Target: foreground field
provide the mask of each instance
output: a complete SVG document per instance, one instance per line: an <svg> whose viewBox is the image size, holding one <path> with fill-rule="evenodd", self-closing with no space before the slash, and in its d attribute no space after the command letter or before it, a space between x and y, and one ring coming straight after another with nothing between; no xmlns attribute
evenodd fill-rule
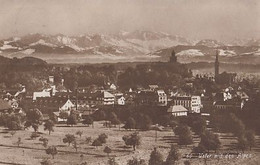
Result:
<svg viewBox="0 0 260 165"><path fill-rule="evenodd" d="M155 140L156 134L155 130L140 132L140 136L142 137L142 143L135 152L131 147L126 147L122 138L123 135L127 135L133 132L117 128L104 128L102 122L95 122L94 128L82 125L78 125L73 127L68 127L65 125L58 125L54 128L55 132L50 135L40 127L39 131L42 137L46 137L49 141L49 145L53 145L57 146L58 152L54 159L45 153L45 149L39 139L39 138L33 140L29 138L33 131L32 129L28 130L17 131L12 137L8 131L1 127L0 130L0 164L15 164L38 165L43 159L50 159L54 164L75 165L85 162L95 165L102 165L107 163L108 158L107 154L103 152L104 146L108 146L113 150L109 157L116 157L117 162L121 165L126 164L128 160L134 157L145 159L148 162L150 154L154 147L158 147L160 151L166 159L171 144L177 144L177 139L171 130L158 132L157 143ZM259 136L257 137L257 146L252 149L252 151L246 151L243 156L236 158L207 159L206 164L217 164L221 165L228 164L237 164L244 165L242 164L257 165L260 160ZM237 152L236 150L232 149L236 143L236 139L232 136L228 134L220 134L220 138L222 145L219 153L211 153L214 155L227 152ZM193 146L197 145L200 139L196 136L194 136L194 144L189 146L181 146L179 151L183 158L177 164L183 164L184 160L190 160L191 164L205 164L205 159L191 159L185 158L185 154L189 154L191 151ZM79 130L84 132L83 133L82 137L77 136L78 149L77 151L71 146L64 144L62 140L67 133L74 134ZM97 148L85 142L86 137L91 137L93 141L100 133L106 133L108 136L107 143ZM18 148L17 141L18 137L21 137L22 144Z"/></svg>

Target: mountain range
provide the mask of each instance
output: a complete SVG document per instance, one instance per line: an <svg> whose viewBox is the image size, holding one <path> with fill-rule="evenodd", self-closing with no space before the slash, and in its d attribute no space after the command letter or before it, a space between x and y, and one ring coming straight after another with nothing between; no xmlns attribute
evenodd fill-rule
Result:
<svg viewBox="0 0 260 165"><path fill-rule="evenodd" d="M233 59L237 62L242 59L248 58L255 62L260 63L260 40L244 40L236 39L229 43L223 43L216 40L207 39L198 41L193 41L186 38L161 32L144 31L136 30L138 31L128 32L121 31L116 34L90 34L75 36L68 36L61 34L54 35L32 34L20 37L16 37L0 40L0 55L8 57L24 57L28 56L39 57L47 61L56 62L50 59L60 58L59 57L64 59L69 56L71 61L72 57L85 59L92 56L99 57L99 59L109 57L112 59L114 58L120 61L121 58L130 59L142 57L149 59L150 58L160 61L167 60L173 48L180 59L185 61L194 60L212 60L215 54L217 48L221 57L229 59Z"/></svg>

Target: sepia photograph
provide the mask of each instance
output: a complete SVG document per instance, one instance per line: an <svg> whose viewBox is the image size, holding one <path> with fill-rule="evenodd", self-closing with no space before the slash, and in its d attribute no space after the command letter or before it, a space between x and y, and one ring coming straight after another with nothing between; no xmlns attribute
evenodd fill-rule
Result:
<svg viewBox="0 0 260 165"><path fill-rule="evenodd" d="M260 165L260 0L0 0L0 165Z"/></svg>

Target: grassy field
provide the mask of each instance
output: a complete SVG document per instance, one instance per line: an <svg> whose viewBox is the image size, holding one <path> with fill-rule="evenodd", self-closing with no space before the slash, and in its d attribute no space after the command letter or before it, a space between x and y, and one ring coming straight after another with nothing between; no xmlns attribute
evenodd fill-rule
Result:
<svg viewBox="0 0 260 165"><path fill-rule="evenodd" d="M76 165L84 162L95 165L107 164L108 156L103 152L104 146L109 146L112 150L110 157L116 157L117 162L121 165L126 164L127 160L135 157L144 159L148 162L150 154L154 147L158 147L159 151L166 157L170 148L170 144L177 144L178 138L174 136L173 132L171 130L158 132L157 142L155 142L155 130L139 132L142 139L142 143L134 152L132 148L125 146L122 136L132 133L134 131L127 131L123 129L119 130L119 128L105 128L101 122L95 122L94 128L85 126L80 124L73 127L68 127L65 125L56 125L56 126L50 136L47 131L44 131L42 126L38 129L42 137L46 137L49 141L49 145L53 145L57 146L58 152L54 159L45 153L45 149L39 139L39 138L33 140L29 138L33 130L33 129L17 131L13 136L6 130L2 127L0 127L0 164L15 164L38 165L44 159L50 159L54 164L71 165ZM260 140L257 136L257 146L251 149L253 151L245 151L245 154L251 154L249 158L236 158L208 159L206 162L208 165L214 164L225 165L223 164L244 165L242 164L257 165L260 160ZM230 134L220 134L220 138L222 146L219 152L224 153L229 151L237 153L237 151L232 149L236 143L236 139ZM75 134L78 130L83 131L82 137L77 136L78 149L77 153L73 147L63 143L62 139L63 139L66 133ZM106 133L108 136L107 143L97 148L85 143L86 137L91 137L93 141L100 133ZM183 164L184 160L189 160L183 157L190 152L193 146L197 146L200 139L196 136L194 136L195 143L192 145L180 147L179 151L183 158L177 164ZM197 165L205 163L205 159L189 159L191 163ZM22 143L19 147L16 143L19 137L21 137Z"/></svg>

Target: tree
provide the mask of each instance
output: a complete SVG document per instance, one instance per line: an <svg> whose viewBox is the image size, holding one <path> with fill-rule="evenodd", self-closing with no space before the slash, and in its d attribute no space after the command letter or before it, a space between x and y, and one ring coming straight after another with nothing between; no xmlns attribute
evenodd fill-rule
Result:
<svg viewBox="0 0 260 165"><path fill-rule="evenodd" d="M32 127L36 133L38 130L40 124L41 126L42 120L42 118L43 116L40 110L38 109L30 109L30 110L26 112L26 119L25 128L27 128L31 126L32 126Z"/></svg>
<svg viewBox="0 0 260 165"><path fill-rule="evenodd" d="M22 143L21 137L18 137L18 141L16 143L18 146L19 147Z"/></svg>
<svg viewBox="0 0 260 165"><path fill-rule="evenodd" d="M118 119L118 118L116 114L113 112L112 112L108 115L108 119L112 125L118 125L119 125L119 128L120 130L120 125L119 124L122 122Z"/></svg>
<svg viewBox="0 0 260 165"><path fill-rule="evenodd" d="M70 134L66 134L65 137L64 139L63 137L63 143L68 143L68 145L69 147L71 143L75 141L75 139L76 139L74 135Z"/></svg>
<svg viewBox="0 0 260 165"><path fill-rule="evenodd" d="M230 125L232 133L236 136L239 137L243 136L245 132L245 126L243 122L238 118L237 117L236 115L232 114L230 114Z"/></svg>
<svg viewBox="0 0 260 165"><path fill-rule="evenodd" d="M1 116L1 118L5 127L6 127L10 130L18 130L22 129L22 115L18 114L5 114Z"/></svg>
<svg viewBox="0 0 260 165"><path fill-rule="evenodd" d="M135 118L129 117L126 121L124 128L127 129L131 129L129 130L134 129L136 128L136 121L133 119Z"/></svg>
<svg viewBox="0 0 260 165"><path fill-rule="evenodd" d="M138 127L143 130L149 130L152 124L151 118L147 115L141 115L140 118L141 118L137 124Z"/></svg>
<svg viewBox="0 0 260 165"><path fill-rule="evenodd" d="M49 139L45 138L42 137L38 140L43 142L43 146L46 148L48 145L48 140Z"/></svg>
<svg viewBox="0 0 260 165"><path fill-rule="evenodd" d="M95 139L92 144L92 146L99 147L97 146L102 146L102 144L99 139Z"/></svg>
<svg viewBox="0 0 260 165"><path fill-rule="evenodd" d="M174 165L176 161L178 161L180 158L180 156L178 152L177 148L176 148L172 145L171 144L171 148L168 155L166 159L165 165Z"/></svg>
<svg viewBox="0 0 260 165"><path fill-rule="evenodd" d="M81 137L83 133L83 131L77 131L76 134L77 135L81 138Z"/></svg>
<svg viewBox="0 0 260 165"><path fill-rule="evenodd" d="M176 134L179 135L179 140L178 144L181 145L188 145L193 143L192 136L192 134L189 127L185 125L180 125L182 126L178 126L175 130Z"/></svg>
<svg viewBox="0 0 260 165"><path fill-rule="evenodd" d="M49 132L49 136L51 132L54 132L53 126L54 128L54 122L51 120L49 120L45 122L44 126L44 130L48 130Z"/></svg>
<svg viewBox="0 0 260 165"><path fill-rule="evenodd" d="M192 130L198 135L202 134L203 132L206 128L206 120L201 117L198 117L194 118L194 119L191 125Z"/></svg>
<svg viewBox="0 0 260 165"><path fill-rule="evenodd" d="M97 111L93 114L93 116L95 121L99 121L107 119L106 118L106 114L103 110L99 110Z"/></svg>
<svg viewBox="0 0 260 165"><path fill-rule="evenodd" d="M16 134L16 131L11 131L10 133L12 137Z"/></svg>
<svg viewBox="0 0 260 165"><path fill-rule="evenodd" d="M78 145L76 141L75 139L73 142L73 147L76 151L77 153Z"/></svg>
<svg viewBox="0 0 260 165"><path fill-rule="evenodd" d="M248 143L247 139L243 136L241 137L239 137L237 141L238 141L237 145L237 149L242 151L244 154L244 149L245 151L248 147Z"/></svg>
<svg viewBox="0 0 260 165"><path fill-rule="evenodd" d="M55 146L51 146L46 149L46 154L51 155L52 155L53 160L54 158L54 157L58 152L56 147Z"/></svg>
<svg viewBox="0 0 260 165"><path fill-rule="evenodd" d="M157 150L155 147L154 149L151 153L149 161L149 165L163 165L163 158L162 154L158 151Z"/></svg>
<svg viewBox="0 0 260 165"><path fill-rule="evenodd" d="M112 151L112 149L110 147L106 146L103 151L104 152L109 156L109 155Z"/></svg>
<svg viewBox="0 0 260 165"><path fill-rule="evenodd" d="M86 142L88 144L91 142L92 138L90 137L86 137L85 143Z"/></svg>
<svg viewBox="0 0 260 165"><path fill-rule="evenodd" d="M67 121L67 125L71 125L72 126L77 124L77 116L74 114L72 114L68 116Z"/></svg>
<svg viewBox="0 0 260 165"><path fill-rule="evenodd" d="M217 134L215 134L207 130L205 130L201 136L201 140L199 144L200 145L204 146L207 151L209 152L211 150L215 150L215 151L220 148L221 143Z"/></svg>
<svg viewBox="0 0 260 165"><path fill-rule="evenodd" d="M117 116L115 117L110 120L110 121L112 125L119 125L119 129L120 131L120 126L121 122L118 118Z"/></svg>
<svg viewBox="0 0 260 165"><path fill-rule="evenodd" d="M251 149L254 145L255 146L256 143L255 138L255 134L253 130L248 130L250 131L246 131L245 136L245 137L248 142L248 144L251 151Z"/></svg>
<svg viewBox="0 0 260 165"><path fill-rule="evenodd" d="M137 159L136 157L132 157L134 158L128 160L127 165L146 165L146 163L144 159Z"/></svg>
<svg viewBox="0 0 260 165"><path fill-rule="evenodd" d="M87 115L83 121L83 124L90 125L91 123L93 128L94 127L93 122L93 121L92 117L88 116Z"/></svg>
<svg viewBox="0 0 260 165"><path fill-rule="evenodd" d="M64 111L62 111L59 113L59 117L62 119L67 119L69 116L68 112Z"/></svg>
<svg viewBox="0 0 260 165"><path fill-rule="evenodd" d="M137 145L138 147L141 143L141 138L138 133L135 132L135 133L128 135L124 135L122 138L124 141L126 145L130 145L132 146L134 151L135 151Z"/></svg>

